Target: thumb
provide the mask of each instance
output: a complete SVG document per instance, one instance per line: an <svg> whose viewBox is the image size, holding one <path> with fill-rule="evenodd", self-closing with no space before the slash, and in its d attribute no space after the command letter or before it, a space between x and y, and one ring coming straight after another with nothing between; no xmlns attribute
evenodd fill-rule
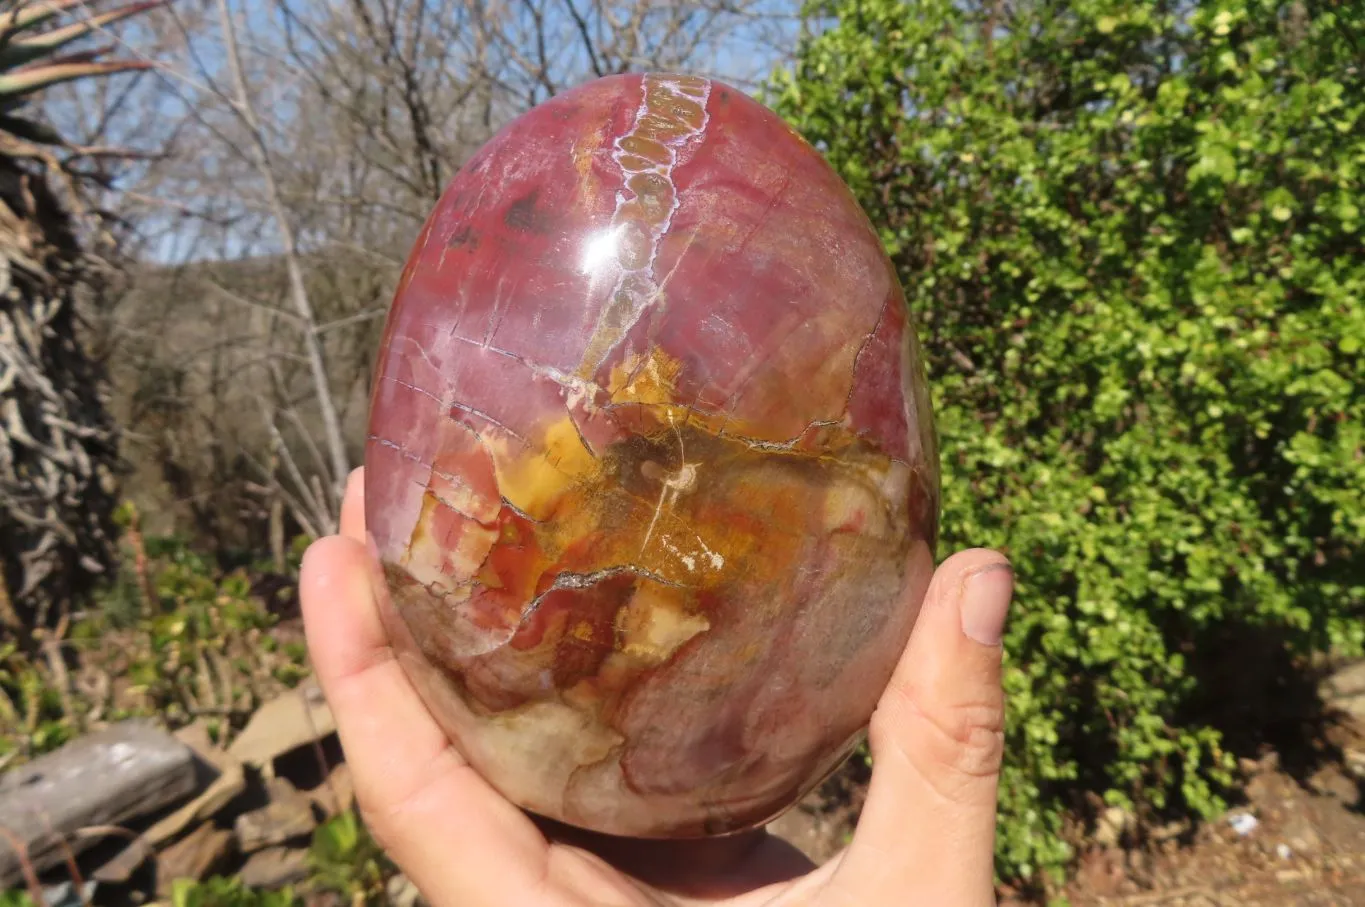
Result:
<svg viewBox="0 0 1365 907"><path fill-rule="evenodd" d="M868 798L856 834L830 885L858 905L932 904L938 907L977 907L994 904L994 844L998 782L1003 753L1004 698L1001 683L1001 636L1013 589L1012 571L1003 555L976 548L953 555L936 571L908 646L874 714L869 731L874 767Z"/></svg>

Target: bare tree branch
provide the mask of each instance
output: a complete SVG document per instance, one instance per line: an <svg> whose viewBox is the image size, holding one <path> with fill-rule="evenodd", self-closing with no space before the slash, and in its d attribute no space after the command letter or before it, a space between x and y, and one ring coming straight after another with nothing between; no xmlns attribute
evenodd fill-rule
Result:
<svg viewBox="0 0 1365 907"><path fill-rule="evenodd" d="M235 105L251 134L260 175L267 189L279 234L289 278L291 300L297 312L304 334L304 346L308 357L332 468L330 483L335 501L334 513L338 513L343 484L349 471L348 458L320 344L317 338L312 304L309 298L289 216L282 202L267 148L263 140L242 69L235 28L227 0L218 0L223 34L236 92Z"/></svg>
<svg viewBox="0 0 1365 907"><path fill-rule="evenodd" d="M337 0L333 2L217 0L208 4L180 4L158 16L153 40L165 65L122 92L84 99L82 143L92 149L129 147L148 157L110 184L106 203L135 228L148 262L110 325L120 403L141 471L166 488L223 551L271 535L270 508L281 503L295 530L314 533L334 526L340 484L363 448L369 384L383 317L412 242L451 177L498 129L530 106L596 75L652 69L689 70L744 85L788 51L798 0ZM249 490L253 482L271 489L268 502Z"/></svg>

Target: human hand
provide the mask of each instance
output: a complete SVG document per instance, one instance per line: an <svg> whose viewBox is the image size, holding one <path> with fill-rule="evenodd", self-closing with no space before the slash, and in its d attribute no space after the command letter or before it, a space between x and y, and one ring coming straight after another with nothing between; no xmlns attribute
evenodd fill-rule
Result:
<svg viewBox="0 0 1365 907"><path fill-rule="evenodd" d="M529 816L502 797L465 762L427 711L394 657L381 622L364 526L363 470L355 470L347 487L339 534L315 541L303 559L301 594L307 639L317 678L334 714L362 813L373 835L434 907L658 907L662 905L727 905L731 907L891 907L980 907L993 904L993 860L997 789L1004 740L1000 634L1013 590L1012 574L1003 556L981 548L955 553L935 573L911 639L868 728L874 768L867 799L850 846L819 868L767 831L693 842L630 841L593 835Z"/></svg>

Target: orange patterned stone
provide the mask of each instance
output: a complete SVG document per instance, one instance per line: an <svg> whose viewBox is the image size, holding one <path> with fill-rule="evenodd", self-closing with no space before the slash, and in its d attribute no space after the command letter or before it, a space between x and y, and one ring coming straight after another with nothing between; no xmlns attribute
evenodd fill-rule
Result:
<svg viewBox="0 0 1365 907"><path fill-rule="evenodd" d="M373 394L367 451L366 519L387 580L386 618L402 662L433 714L473 766L512 801L535 813L600 832L648 838L724 834L765 823L796 801L843 761L857 741L908 637L933 568L938 508L938 454L918 348L894 271L865 216L831 168L774 114L731 87L693 76L610 76L557 96L508 125L459 172L430 216L411 254L389 316Z"/></svg>

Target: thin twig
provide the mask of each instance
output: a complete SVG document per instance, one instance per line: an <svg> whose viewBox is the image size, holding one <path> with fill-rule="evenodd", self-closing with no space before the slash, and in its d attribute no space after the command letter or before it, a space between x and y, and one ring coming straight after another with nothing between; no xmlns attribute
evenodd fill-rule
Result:
<svg viewBox="0 0 1365 907"><path fill-rule="evenodd" d="M268 469L247 451L243 451L243 455L247 460L270 484L271 492L280 496L288 505L291 513L305 533L313 537L317 537L321 535L307 509L302 502L283 487L273 471Z"/></svg>
<svg viewBox="0 0 1365 907"><path fill-rule="evenodd" d="M306 286L292 226L283 202L260 125L251 101L243 70L235 26L227 0L218 0L218 7L228 59L236 94L236 110L252 137L252 150L258 171L265 185L281 242L289 280L291 300L302 324L304 342L332 465L329 484L335 486L337 499L349 468L339 417L331 391L312 306ZM328 530L334 528L334 514L328 513Z"/></svg>
<svg viewBox="0 0 1365 907"><path fill-rule="evenodd" d="M321 334L325 332L358 323L377 319L387 316L388 308L379 308L365 311L325 323L317 327L316 333Z"/></svg>
<svg viewBox="0 0 1365 907"><path fill-rule="evenodd" d="M56 688L64 717L71 725L73 729L79 729L80 724L79 717L71 692L71 682L61 650L61 641L67 630L69 623L69 615L63 614L59 620L57 627L50 633L45 633L41 645L52 676L52 683Z"/></svg>
<svg viewBox="0 0 1365 907"><path fill-rule="evenodd" d="M312 514L312 521L330 527L330 515L322 506L321 502L315 498L296 461L282 437L271 413L263 407L263 416L274 446L275 451L285 466L301 498Z"/></svg>
<svg viewBox="0 0 1365 907"><path fill-rule="evenodd" d="M6 826L0 825L0 836L6 839L18 858L29 896L38 907L46 907L46 900L34 866L31 860L26 842Z"/></svg>
<svg viewBox="0 0 1365 907"><path fill-rule="evenodd" d="M260 310L283 319L292 324L299 325L301 321L298 315L292 312L273 306L254 301L232 291L211 280L206 280L207 285L225 299L239 305L256 310Z"/></svg>

